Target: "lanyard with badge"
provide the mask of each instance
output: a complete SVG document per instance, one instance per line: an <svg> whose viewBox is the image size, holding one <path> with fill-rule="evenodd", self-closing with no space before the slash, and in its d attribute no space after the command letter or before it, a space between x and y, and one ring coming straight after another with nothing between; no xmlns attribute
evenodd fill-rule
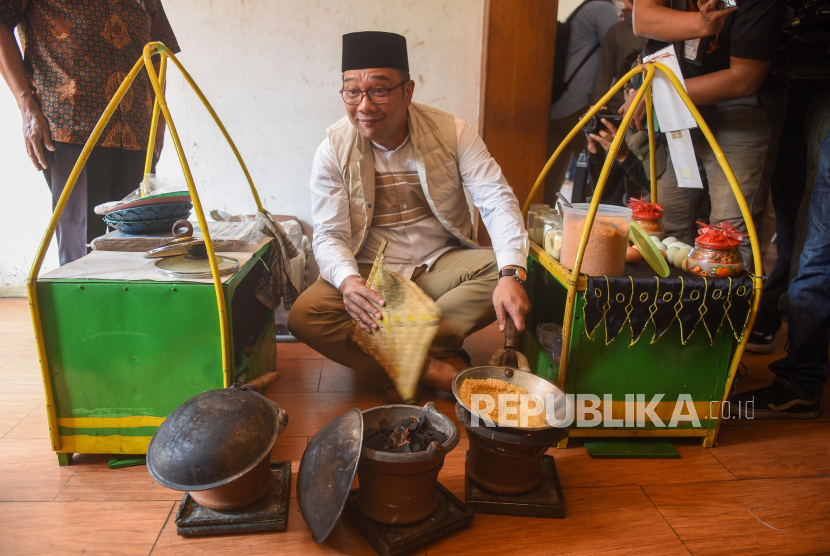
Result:
<svg viewBox="0 0 830 556"><path fill-rule="evenodd" d="M676 51L682 52L685 62L696 66L700 66L708 49L709 37L688 39L680 43L676 43ZM678 11L687 12L689 6L688 1L694 2L696 0L670 0L671 8Z"/></svg>

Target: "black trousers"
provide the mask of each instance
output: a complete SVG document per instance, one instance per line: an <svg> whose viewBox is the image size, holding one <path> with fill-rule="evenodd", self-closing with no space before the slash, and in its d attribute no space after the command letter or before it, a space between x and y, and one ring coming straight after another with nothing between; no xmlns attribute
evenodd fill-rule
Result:
<svg viewBox="0 0 830 556"><path fill-rule="evenodd" d="M102 203L119 200L138 188L143 177L146 151L142 150L137 151L97 146L92 151L65 206L56 230L61 266L87 255L87 246L93 239L106 233L107 229L102 217L94 213L94 207ZM52 194L52 208L54 209L84 146L55 141L56 150L52 152L44 149L48 166L43 173ZM156 168L154 159L152 172Z"/></svg>
<svg viewBox="0 0 830 556"><path fill-rule="evenodd" d="M808 108L811 103L812 87L804 86L791 87L789 92L790 98L783 124L778 150L777 161L770 184L770 189L776 220L776 237L777 258L773 269L767 278L763 288L758 312L753 329L763 334L777 334L782 322L779 309L779 300L788 291L799 209L806 188L808 149L805 124Z"/></svg>

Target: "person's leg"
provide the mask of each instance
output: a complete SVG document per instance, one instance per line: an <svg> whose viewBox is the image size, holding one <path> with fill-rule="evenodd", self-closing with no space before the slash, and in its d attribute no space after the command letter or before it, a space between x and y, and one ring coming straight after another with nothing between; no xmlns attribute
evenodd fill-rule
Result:
<svg viewBox="0 0 830 556"><path fill-rule="evenodd" d="M65 265L86 255L87 251L86 245L87 241L86 231L87 225L87 168L85 167L79 175L72 192L68 199L56 228L56 235L58 243L60 264ZM52 210L54 210L82 150L83 146L55 141L55 152L44 150L48 166L43 173L52 195Z"/></svg>
<svg viewBox="0 0 830 556"><path fill-rule="evenodd" d="M139 188L144 177L144 169L146 158L146 151L142 150L135 150L115 149L115 157L116 163L114 168L113 179L111 183L110 197L114 200L120 200ZM156 160L154 157L150 172L155 173L155 166Z"/></svg>
<svg viewBox="0 0 830 556"><path fill-rule="evenodd" d="M787 292L797 217L806 184L807 150L806 132L804 125L810 92L804 87L791 90L780 137L776 163L770 184L770 192L775 212L775 225L777 258L773 269L765 282L753 330L746 349L756 353L767 353L772 350L774 338L780 327L779 299Z"/></svg>
<svg viewBox="0 0 830 556"><path fill-rule="evenodd" d="M800 261L800 270L789 286L788 355L768 365L776 377L771 385L734 396L729 400L734 404L742 403L744 409L738 413L750 417L774 417L813 418L819 415L819 402L828 373L828 344L830 338L830 222L830 133L821 145L818 170L809 207L808 234ZM754 411L747 406L748 401L754 404Z"/></svg>
<svg viewBox="0 0 830 556"><path fill-rule="evenodd" d="M493 292L498 282L498 268L493 250L485 249L467 249L447 252L437 260L429 271L416 273L412 279L428 295L436 301L442 312L441 322L429 354L437 358L445 358L456 354L468 336L494 322L496 318L492 300Z"/></svg>
<svg viewBox="0 0 830 556"><path fill-rule="evenodd" d="M765 93L759 93L753 97L726 102L708 107L705 114L706 121L725 156L743 193L759 237L762 235L763 214L766 207L770 182L776 160L781 126L786 105L786 94L782 89ZM747 228L736 198L711 148L704 145L696 151L705 166L711 202L710 223L714 225L726 220L746 233ZM746 268L754 272L749 241L745 241L739 248Z"/></svg>
<svg viewBox="0 0 830 556"><path fill-rule="evenodd" d="M579 132L562 152L547 175L545 182L544 202L554 207L557 199L556 194L560 190L572 156L578 157L583 148L585 141L584 133ZM560 144L577 123L583 114L587 111L587 107L565 118L549 121L547 161Z"/></svg>
<svg viewBox="0 0 830 556"><path fill-rule="evenodd" d="M665 171L657 180L657 203L663 206L663 216L662 221L667 237L674 237L683 242L692 245L695 237L697 228L696 221L700 205L705 202L706 193L704 189L686 188L679 187L671 157L667 154Z"/></svg>
<svg viewBox="0 0 830 556"><path fill-rule="evenodd" d="M107 227L102 216L95 213L94 208L103 203L119 200L124 197L113 197L111 193L117 164L116 154L120 149L96 146L92 152L86 166L87 174L87 220L86 239L88 243L107 232Z"/></svg>
<svg viewBox="0 0 830 556"><path fill-rule="evenodd" d="M814 185L809 210L808 234L801 257L799 274L791 282L788 293L789 303L788 331L789 347L788 356L771 364L770 369L777 375L775 380L806 399L816 401L820 399L823 385L828 375L828 340L830 336L830 268L830 133L821 145L818 171Z"/></svg>
<svg viewBox="0 0 830 556"><path fill-rule="evenodd" d="M340 364L363 372L374 373L383 373L383 369L375 358L363 351L354 340L347 343L347 339L353 328L353 320L345 310L342 293L327 281L320 279L305 290L292 306L288 320L288 329L298 340L306 344L326 357ZM359 265L361 276L367 277L373 265Z"/></svg>

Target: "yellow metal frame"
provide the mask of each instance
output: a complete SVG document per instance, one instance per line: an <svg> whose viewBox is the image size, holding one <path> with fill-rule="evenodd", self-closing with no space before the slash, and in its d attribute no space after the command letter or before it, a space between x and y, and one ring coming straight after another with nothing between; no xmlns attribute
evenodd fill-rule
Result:
<svg viewBox="0 0 830 556"><path fill-rule="evenodd" d="M658 62L648 62L634 68L619 80L583 117L557 148L544 167L531 190L523 209L523 215L526 215L534 196L542 185L550 169L571 140L592 117L597 114L632 77L645 72L644 83L637 92L623 119L610 147L595 189L582 232L574 267L562 282L568 289L563 326L562 346L559 364L559 386L564 388L567 373L568 357L577 292L585 278L579 273L591 230L608 176L619 146L640 103L645 97L649 139L651 194L652 203L657 201L655 143L651 84L658 70L667 77L693 116L714 152L719 163L735 196L746 224L752 249L755 275L753 279L754 290L751 310L745 330L751 330L758 310L763 283L763 269L757 232L743 193L727 160L709 128L677 78L669 68ZM744 333L730 361L722 402L726 402L749 335ZM609 432L603 429L602 435L613 436L627 435L636 436L669 436L697 435L704 436L703 432L693 434L688 432L647 430ZM703 441L704 446L709 447L715 444L720 425L719 417L713 434L706 434ZM560 270L555 275L561 274L560 265L543 265ZM571 434L575 436L587 436L575 430Z"/></svg>
<svg viewBox="0 0 830 556"><path fill-rule="evenodd" d="M231 385L231 350L229 342L229 327L224 295L216 258L204 213L185 154L163 92L168 58L173 62L206 108L226 139L246 177L258 211L264 212L260 199L244 161L223 124L198 86L176 57L160 42L151 42L144 46L143 54L122 82L93 130L70 175L53 213L31 268L27 283L27 289L43 382L52 450L58 452L85 452L79 446L102 441L96 438L81 442L71 441L69 445L62 447L44 340L37 295L37 279L45 256L66 203L89 156L104 129L143 66L146 70L155 93L155 98L145 166L145 174L149 172L152 162L159 112L163 115L181 165L207 249L217 300L223 363L223 377L225 388ZM153 55L160 55L159 75L157 75L152 60ZM147 438L135 437L138 443L147 442ZM112 449L117 446L110 446L107 450L113 453Z"/></svg>

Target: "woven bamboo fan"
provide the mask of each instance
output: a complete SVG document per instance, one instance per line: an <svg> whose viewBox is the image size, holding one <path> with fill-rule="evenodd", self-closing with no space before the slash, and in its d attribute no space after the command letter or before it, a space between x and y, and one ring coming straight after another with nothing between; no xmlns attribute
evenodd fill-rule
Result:
<svg viewBox="0 0 830 556"><path fill-rule="evenodd" d="M367 287L377 292L386 302L386 306L378 307L384 318L378 322L378 329L369 334L357 327L353 338L363 350L375 357L390 377L403 400L414 399L416 386L422 373L429 349L437 332L442 312L437 304L413 282L386 268L380 255L374 274L367 283Z"/></svg>

